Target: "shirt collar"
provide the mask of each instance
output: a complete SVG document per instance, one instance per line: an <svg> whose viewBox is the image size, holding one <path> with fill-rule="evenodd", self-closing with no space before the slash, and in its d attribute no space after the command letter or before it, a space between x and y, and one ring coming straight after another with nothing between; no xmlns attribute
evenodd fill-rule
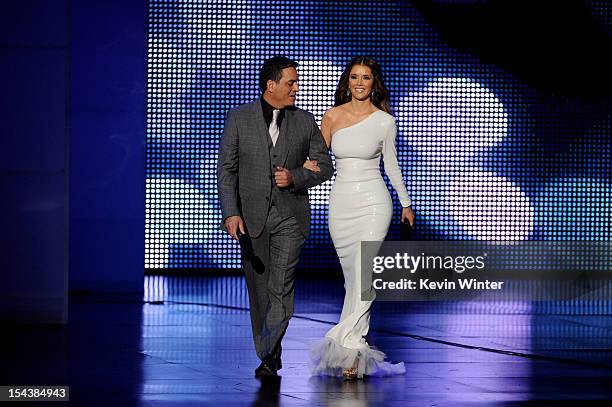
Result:
<svg viewBox="0 0 612 407"><path fill-rule="evenodd" d="M274 110L281 110L277 119L277 123L279 127L284 118L285 113L285 109L277 109L264 100L263 95L260 99L262 108L263 116L267 126L269 126L272 120Z"/></svg>
<svg viewBox="0 0 612 407"><path fill-rule="evenodd" d="M276 110L280 110L282 111L284 109L277 109L271 105L262 97L260 99L262 108L264 115L268 115L268 113L271 117L273 111Z"/></svg>

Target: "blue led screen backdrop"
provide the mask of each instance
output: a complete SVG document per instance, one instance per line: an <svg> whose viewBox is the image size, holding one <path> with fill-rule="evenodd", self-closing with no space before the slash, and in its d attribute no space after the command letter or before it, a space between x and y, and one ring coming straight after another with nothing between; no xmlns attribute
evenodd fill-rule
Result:
<svg viewBox="0 0 612 407"><path fill-rule="evenodd" d="M333 102L333 93L343 67L353 55L371 55L382 64L398 129L398 158L418 216L417 239L540 240L609 240L611 236L610 100L603 98L588 102L544 96L512 72L445 43L410 3L389 1L317 2L151 0L149 5L145 268L149 269L180 268L222 269L240 267L239 247L219 228L220 216L216 186L217 151L227 109L259 98L258 71L263 59L282 53L299 62L300 88L297 105L313 113L318 121ZM326 227L329 182L311 190L312 233L305 246L299 266L306 268L336 267L337 259ZM398 238L398 227L393 225L389 238ZM392 191L396 214L401 207Z"/></svg>

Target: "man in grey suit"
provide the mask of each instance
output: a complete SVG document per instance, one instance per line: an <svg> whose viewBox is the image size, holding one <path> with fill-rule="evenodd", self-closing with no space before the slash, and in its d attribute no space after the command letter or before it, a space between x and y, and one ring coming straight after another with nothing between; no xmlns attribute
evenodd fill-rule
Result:
<svg viewBox="0 0 612 407"><path fill-rule="evenodd" d="M274 57L265 61L260 72L260 86L262 95L260 99L233 109L228 112L220 148L218 164L218 186L224 227L234 239L240 240L243 254L243 266L249 294L251 322L256 351L262 362L255 371L256 376L276 376L281 364L281 343L294 309L294 285L295 269L301 249L310 229L310 211L308 189L330 179L333 174L331 159L313 115L294 106L298 87L297 63L285 57ZM318 166L315 172L302 167L308 158Z"/></svg>

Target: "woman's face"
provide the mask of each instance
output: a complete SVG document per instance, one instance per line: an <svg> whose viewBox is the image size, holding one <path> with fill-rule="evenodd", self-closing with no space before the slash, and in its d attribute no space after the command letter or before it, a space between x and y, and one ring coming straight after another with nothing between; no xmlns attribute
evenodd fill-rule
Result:
<svg viewBox="0 0 612 407"><path fill-rule="evenodd" d="M353 98L360 100L365 100L369 98L373 87L374 79L371 69L367 66L363 65L354 65L351 70L349 76L349 89Z"/></svg>

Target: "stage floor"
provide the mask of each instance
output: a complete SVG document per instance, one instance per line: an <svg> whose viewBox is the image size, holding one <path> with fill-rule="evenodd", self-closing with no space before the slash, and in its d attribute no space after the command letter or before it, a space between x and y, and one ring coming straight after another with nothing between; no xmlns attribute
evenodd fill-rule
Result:
<svg viewBox="0 0 612 407"><path fill-rule="evenodd" d="M2 385L70 385L71 405L160 406L228 406L261 405L299 406L409 406L576 405L578 400L601 402L612 399L612 318L609 304L566 303L552 304L507 303L375 303L368 342L386 352L391 361L405 361L407 372L402 376L349 382L333 378L309 376L308 345L322 337L338 318L342 301L343 289L341 281L300 277L296 283L296 311L283 342L283 368L278 379L263 382L254 378L253 371L259 362L253 349L246 291L241 277L172 277L150 276L145 278L145 299L113 294L71 295L67 327L10 326L5 331L11 345L4 347Z"/></svg>

